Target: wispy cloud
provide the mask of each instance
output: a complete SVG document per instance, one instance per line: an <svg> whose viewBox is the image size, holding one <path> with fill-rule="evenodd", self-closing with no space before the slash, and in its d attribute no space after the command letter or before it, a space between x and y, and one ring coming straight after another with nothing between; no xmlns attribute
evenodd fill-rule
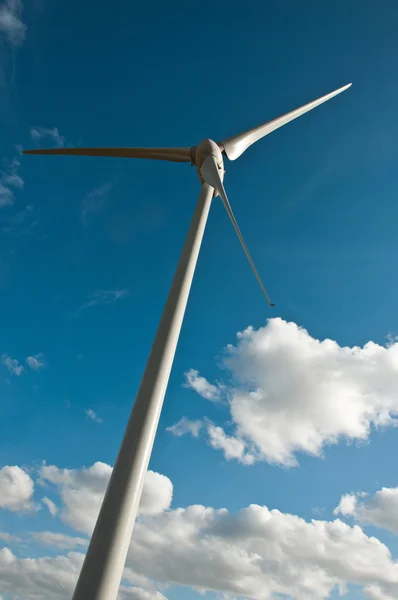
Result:
<svg viewBox="0 0 398 600"><path fill-rule="evenodd" d="M60 135L58 128L33 127L30 129L30 133L33 140L39 141L43 139L48 139L52 140L57 147L63 147L65 142L65 137Z"/></svg>
<svg viewBox="0 0 398 600"><path fill-rule="evenodd" d="M43 497L42 499L42 503L47 507L51 515L54 516L58 513L58 508L54 502L48 498L47 497Z"/></svg>
<svg viewBox="0 0 398 600"><path fill-rule="evenodd" d="M21 0L0 0L0 91L0 109L4 117L8 118L14 115L12 96L10 88L15 82L17 58L17 52L24 42L26 36L27 26L22 20L23 5ZM10 195L2 190L1 194L3 202Z"/></svg>
<svg viewBox="0 0 398 600"><path fill-rule="evenodd" d="M200 376L198 371L194 369L190 369L185 375L186 380L182 387L191 389L195 391L204 398L213 402L216 402L220 400L220 388L215 385L210 383L207 379L202 376Z"/></svg>
<svg viewBox="0 0 398 600"><path fill-rule="evenodd" d="M10 543L15 542L21 542L22 540L20 537L6 533L7 532L0 532L0 540Z"/></svg>
<svg viewBox="0 0 398 600"><path fill-rule="evenodd" d="M87 219L89 215L93 213L97 213L103 210L105 206L105 202L107 194L109 193L113 186L113 185L110 181L91 191L83 198L81 212L81 220L83 225L87 225Z"/></svg>
<svg viewBox="0 0 398 600"><path fill-rule="evenodd" d="M177 437L181 437L189 432L193 437L198 437L202 429L203 425L203 421L199 420L190 420L186 417L182 417L179 421L165 430L170 432Z"/></svg>
<svg viewBox="0 0 398 600"><path fill-rule="evenodd" d="M14 158L5 170L0 172L0 207L11 206L14 202L14 189L22 189L25 183L18 173L20 163L18 159Z"/></svg>
<svg viewBox="0 0 398 600"><path fill-rule="evenodd" d="M18 46L22 44L25 38L27 27L21 18L23 10L23 5L21 0L5 0L7 1L0 6L0 30L5 36L9 43L14 46Z"/></svg>
<svg viewBox="0 0 398 600"><path fill-rule="evenodd" d="M42 353L38 353L37 355L33 356L29 356L26 358L26 362L30 369L36 371L46 366L46 362L44 360L44 354Z"/></svg>
<svg viewBox="0 0 398 600"><path fill-rule="evenodd" d="M31 537L37 542L42 545L47 546L55 547L64 550L70 550L80 546L80 547L84 547L88 545L88 540L80 537L70 536L65 534L52 532L48 531L43 531L41 532L32 532Z"/></svg>
<svg viewBox="0 0 398 600"><path fill-rule="evenodd" d="M97 423L102 423L103 419L96 414L94 410L90 409L85 409L85 412L88 417L92 420Z"/></svg>
<svg viewBox="0 0 398 600"><path fill-rule="evenodd" d="M22 237L30 234L40 222L40 212L31 205L27 205L19 211L13 215L9 216L2 221L4 224L1 229L2 232L13 237Z"/></svg>
<svg viewBox="0 0 398 600"><path fill-rule="evenodd" d="M10 374L13 375L20 376L25 368L21 365L20 365L18 360L11 357L6 354L2 354L2 361L3 363L7 368Z"/></svg>
<svg viewBox="0 0 398 600"><path fill-rule="evenodd" d="M4 207L5 206L12 205L14 201L14 195L11 189L10 189L6 186L0 181L0 208Z"/></svg>
<svg viewBox="0 0 398 600"><path fill-rule="evenodd" d="M91 299L86 302L79 307L75 314L76 317L82 312L86 310L95 306L102 305L110 304L124 297L127 293L127 289L121 289L117 290L98 290L92 295Z"/></svg>

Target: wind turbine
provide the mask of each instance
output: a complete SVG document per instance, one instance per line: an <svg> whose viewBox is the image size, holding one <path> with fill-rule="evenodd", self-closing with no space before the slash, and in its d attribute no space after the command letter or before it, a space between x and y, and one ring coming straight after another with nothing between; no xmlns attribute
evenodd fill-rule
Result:
<svg viewBox="0 0 398 600"><path fill-rule="evenodd" d="M212 199L216 195L220 196L256 278L269 304L273 306L265 289L240 231L223 185L224 173L223 154L230 160L236 160L254 143L275 130L325 102L349 88L349 84L282 116L245 132L217 143L209 139L203 140L198 146L175 148L75 148L45 149L24 151L25 154L43 154L139 158L191 163L196 168L202 187L178 265L125 433L98 517L72 600L116 600L137 514L145 476L148 466L185 311L192 281Z"/></svg>

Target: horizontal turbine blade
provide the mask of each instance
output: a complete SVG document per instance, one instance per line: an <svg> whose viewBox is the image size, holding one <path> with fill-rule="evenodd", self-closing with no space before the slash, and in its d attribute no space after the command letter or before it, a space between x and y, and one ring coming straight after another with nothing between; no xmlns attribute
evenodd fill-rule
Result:
<svg viewBox="0 0 398 600"><path fill-rule="evenodd" d="M286 124L316 107L325 102L349 88L353 84L349 84L319 98L305 105L266 123L235 136L229 138L221 142L228 159L234 160L240 157L246 149L254 143L278 128Z"/></svg>
<svg viewBox="0 0 398 600"><path fill-rule="evenodd" d="M50 149L28 150L23 151L24 154L68 155L81 156L94 156L111 157L136 158L162 160L177 162L191 162L191 148L187 147L185 148L64 148Z"/></svg>
<svg viewBox="0 0 398 600"><path fill-rule="evenodd" d="M216 159L210 155L204 161L201 169L203 177L207 183L218 191L230 219L252 269L256 278L267 301L271 307L275 306L271 301L264 286L253 261L242 235L227 197L220 174Z"/></svg>

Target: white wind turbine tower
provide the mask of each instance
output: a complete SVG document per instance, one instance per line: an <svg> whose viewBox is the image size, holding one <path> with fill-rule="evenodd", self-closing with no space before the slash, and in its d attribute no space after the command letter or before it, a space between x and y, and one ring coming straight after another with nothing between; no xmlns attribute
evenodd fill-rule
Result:
<svg viewBox="0 0 398 600"><path fill-rule="evenodd" d="M223 185L224 171L223 154L230 160L235 160L251 145L273 131L325 102L349 88L349 84L269 122L217 143L207 138L196 147L168 148L68 148L25 151L26 154L47 154L139 158L191 163L195 166L202 185L198 201L161 319L120 449L115 464L72 600L116 600L140 501L144 480L152 450L159 419L201 244L213 196L220 196L252 269L269 304L273 306L252 260L235 218Z"/></svg>

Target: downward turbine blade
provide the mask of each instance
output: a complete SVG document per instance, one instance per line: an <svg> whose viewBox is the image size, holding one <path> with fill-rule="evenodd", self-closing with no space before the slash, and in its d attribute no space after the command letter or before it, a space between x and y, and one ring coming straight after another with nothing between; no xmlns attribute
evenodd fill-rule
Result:
<svg viewBox="0 0 398 600"><path fill-rule="evenodd" d="M316 107L348 89L353 84L349 84L334 91L275 119L240 134L227 139L222 142L226 155L230 160L234 160L241 156L244 151L254 143L278 128L286 124Z"/></svg>
<svg viewBox="0 0 398 600"><path fill-rule="evenodd" d="M177 162L191 162L191 148L187 147L185 148L64 148L50 149L28 150L23 151L24 154L68 155L83 156L121 157L124 158L136 158L162 160Z"/></svg>
<svg viewBox="0 0 398 600"><path fill-rule="evenodd" d="M208 156L203 163L201 170L203 177L207 183L218 191L230 219L252 269L256 278L267 301L271 307L275 306L271 301L259 275L242 235L231 207L225 191L216 159L212 156Z"/></svg>

